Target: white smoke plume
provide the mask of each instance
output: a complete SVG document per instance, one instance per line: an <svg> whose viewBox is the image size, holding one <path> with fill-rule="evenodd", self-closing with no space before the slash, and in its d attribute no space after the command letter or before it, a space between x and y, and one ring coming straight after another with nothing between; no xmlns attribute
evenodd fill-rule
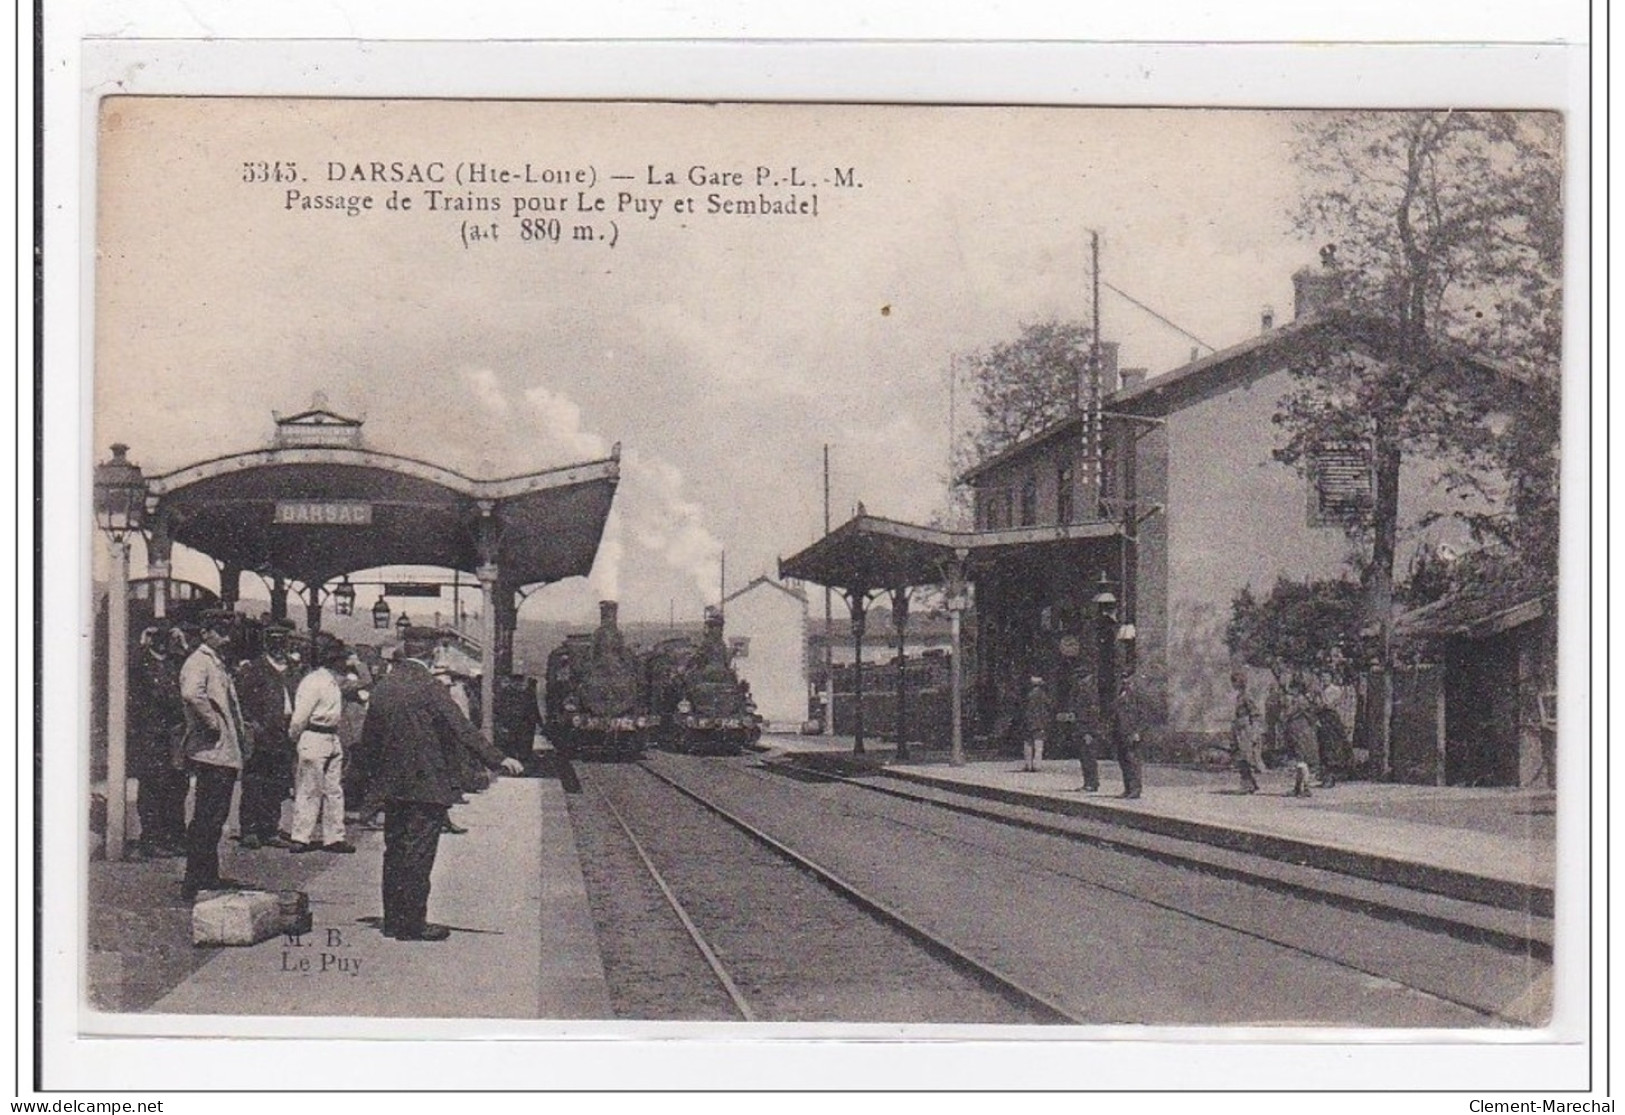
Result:
<svg viewBox="0 0 1625 1115"><path fill-rule="evenodd" d="M713 600L718 584L718 568L723 546L704 524L704 506L684 495L684 477L680 469L666 461L629 449L623 457L623 489L629 487L626 508L634 542L660 556L668 566L689 575L703 600Z"/></svg>
<svg viewBox="0 0 1625 1115"><path fill-rule="evenodd" d="M622 599L622 574L629 546L655 557L660 563L689 577L702 601L714 600L718 586L718 566L723 546L705 525L705 506L686 495L683 471L668 461L630 447L623 453L620 483L589 582L600 599ZM585 427L582 407L566 395L539 384L525 389L516 403L504 390L496 374L488 369L465 370L463 377L474 400L497 420L496 427L509 431L503 467L518 469L607 457L611 441Z"/></svg>
<svg viewBox="0 0 1625 1115"><path fill-rule="evenodd" d="M621 514L618 506L612 506L592 569L588 579L597 598L601 600L621 600L621 570L625 549L622 537Z"/></svg>

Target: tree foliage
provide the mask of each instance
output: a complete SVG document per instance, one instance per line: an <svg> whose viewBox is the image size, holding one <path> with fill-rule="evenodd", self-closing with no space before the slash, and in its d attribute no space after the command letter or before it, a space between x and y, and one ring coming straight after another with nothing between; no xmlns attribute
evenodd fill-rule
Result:
<svg viewBox="0 0 1625 1115"><path fill-rule="evenodd" d="M1300 581L1281 576L1267 597L1259 601L1247 586L1232 600L1232 615L1224 635L1231 654L1248 665L1268 669L1280 680L1300 672L1314 676L1321 684L1348 684L1369 653L1360 635L1361 589L1357 583L1342 579Z"/></svg>
<svg viewBox="0 0 1625 1115"><path fill-rule="evenodd" d="M1386 628L1391 619L1401 463L1419 452L1446 466L1448 480L1461 489L1480 488L1497 470L1509 479L1513 497L1502 511L1470 521L1481 536L1516 546L1555 529L1556 379L1561 329L1561 120L1555 114L1434 111L1317 114L1301 126L1295 158L1309 185L1294 220L1301 233L1329 243L1324 255L1335 266L1356 346L1296 369L1295 384L1276 418L1288 435L1277 459L1308 469L1327 447L1359 447L1372 467L1370 513L1348 519L1347 528L1366 553L1361 573L1368 619ZM1493 412L1512 415L1504 426L1486 421Z"/></svg>
<svg viewBox="0 0 1625 1115"><path fill-rule="evenodd" d="M1068 415L1077 404L1078 386L1088 364L1093 335L1086 324L1053 319L1022 325L1018 336L965 358L960 369L969 385L975 419L956 445L955 468L960 473Z"/></svg>

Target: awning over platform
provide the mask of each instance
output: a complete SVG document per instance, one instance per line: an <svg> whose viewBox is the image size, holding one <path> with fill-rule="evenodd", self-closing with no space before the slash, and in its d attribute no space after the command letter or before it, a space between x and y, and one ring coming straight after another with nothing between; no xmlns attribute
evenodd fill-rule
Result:
<svg viewBox="0 0 1625 1115"><path fill-rule="evenodd" d="M902 588L946 583L955 562L963 562L964 574L971 576L1007 560L1039 551L1072 547L1121 535L1121 524L1103 521L988 531L956 531L917 525L866 515L858 515L797 554L779 561L779 576L836 588L865 590Z"/></svg>
<svg viewBox="0 0 1625 1115"><path fill-rule="evenodd" d="M507 583L521 586L590 573L619 477L619 456L503 479L479 480L412 458L355 447L278 447L221 457L148 479L148 523L161 525L169 539L244 570L267 569L312 586L355 571L391 565L421 565L475 572L482 563L495 561Z"/></svg>

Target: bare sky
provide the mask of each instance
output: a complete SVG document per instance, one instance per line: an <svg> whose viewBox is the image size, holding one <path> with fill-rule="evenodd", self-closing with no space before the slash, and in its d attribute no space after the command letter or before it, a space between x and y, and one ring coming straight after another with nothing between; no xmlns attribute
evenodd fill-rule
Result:
<svg viewBox="0 0 1625 1115"><path fill-rule="evenodd" d="M97 457L120 440L149 474L265 444L275 411L296 412L323 390L336 410L365 415L368 443L477 475L507 475L624 450L622 484L595 574L534 593L525 616L590 620L598 595L618 595L629 619L695 615L716 594L718 557L725 547L730 588L767 571L822 532L821 446L831 445L835 523L861 499L871 513L922 521L945 504L952 357L1014 337L1024 321L1089 317L1089 229L1102 235L1102 277L1218 348L1256 333L1263 304L1291 318L1291 271L1315 259L1315 247L1292 236L1291 114L1229 111L190 100L105 101L99 174L95 384ZM597 184L329 183L328 163L481 164L532 174L591 168ZM1187 360L1194 342L1108 291L1101 304L1105 339L1121 341L1123 364L1165 371ZM561 213L562 240L523 240L514 196L569 198L584 189L607 209ZM817 217L705 214L712 191L729 200L818 196ZM375 199L364 213L287 208L287 190ZM500 198L499 213L427 211L427 189ZM293 162L304 183L245 182L245 163ZM616 244L570 242L574 223L615 221ZM739 188L688 184L692 167L744 175ZM621 190L663 202L658 214L616 211ZM177 555L177 575L215 584L209 563ZM497 241L464 242L463 223L497 226ZM415 200L408 213L382 208L395 189ZM648 186L649 168L678 177L678 186ZM832 181L849 167L860 187ZM956 420L970 420L962 390Z"/></svg>

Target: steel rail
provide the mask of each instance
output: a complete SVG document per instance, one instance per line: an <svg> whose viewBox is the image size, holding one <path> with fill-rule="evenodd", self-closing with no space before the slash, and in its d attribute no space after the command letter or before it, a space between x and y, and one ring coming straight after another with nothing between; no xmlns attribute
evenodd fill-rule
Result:
<svg viewBox="0 0 1625 1115"><path fill-rule="evenodd" d="M650 776L670 786L775 853L811 875L825 886L873 916L899 930L934 955L1047 1022L1088 1026L1092 1021L1081 1017L1054 1000L980 961L834 873L694 790L644 762L638 765Z"/></svg>
<svg viewBox="0 0 1625 1115"><path fill-rule="evenodd" d="M782 777L805 778L842 785L909 802L926 805L1012 827L1236 881L1380 919L1402 923L1416 929L1550 963L1554 956L1551 942L1529 933L1521 934L1388 902L1374 896L1356 896L1308 883L1299 883L1173 850L1160 849L1124 836L1071 828L1038 818L1017 817L999 812L951 790L931 787L937 796L911 788L884 785L838 773L793 767L787 764L763 762L758 768ZM1096 831L1106 823L1084 816L1062 813L1065 818ZM1181 843L1179 837L1148 833L1154 838ZM1377 881L1350 876L1353 882L1381 886ZM1014 808L1036 808L1005 803Z"/></svg>
<svg viewBox="0 0 1625 1115"><path fill-rule="evenodd" d="M1507 947L1502 941L1505 935L1483 928L1479 940L1450 930L1456 923L1410 915L1409 911L1282 884L1238 870L1219 867L1103 837L1052 826L1036 821L1008 817L971 805L919 795L900 788L884 787L824 771L799 772L821 780L983 819L1021 829L1059 837L1121 853L1141 856L1158 862L1238 880L1286 894L1299 894L1315 901L1382 919L1402 922L1425 931L1441 933L1470 944L1482 944L1518 955L1523 949ZM1269 934L1250 929L1124 888L1075 876L1069 876L1082 884L1143 903L1185 917L1370 976L1401 982L1394 975L1321 951L1280 940ZM1491 1018L1507 1017L1495 1007L1406 982L1410 989ZM1540 951L1541 942L1526 941L1531 957L1551 961L1550 945ZM1012 857L1031 866L1044 866L1028 859ZM763 769L778 771L764 763Z"/></svg>
<svg viewBox="0 0 1625 1115"><path fill-rule="evenodd" d="M629 825L604 793L595 789L595 795L622 829L646 869L744 1020L751 1023L758 1020L745 997L650 858Z"/></svg>

